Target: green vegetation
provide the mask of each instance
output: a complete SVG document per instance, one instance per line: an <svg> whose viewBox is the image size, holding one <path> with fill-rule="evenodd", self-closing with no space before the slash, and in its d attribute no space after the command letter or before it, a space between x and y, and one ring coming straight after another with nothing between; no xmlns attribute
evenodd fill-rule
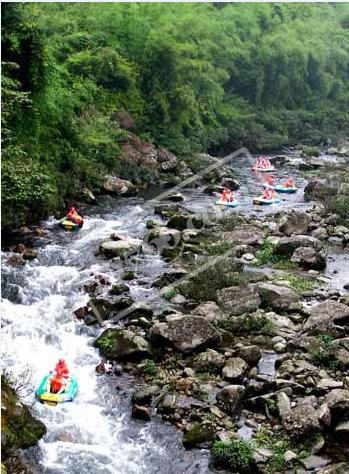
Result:
<svg viewBox="0 0 349 474"><path fill-rule="evenodd" d="M243 440L230 440L228 441L215 441L212 446L212 454L216 463L221 466L230 469L234 472L245 473L253 473L253 460L252 447L250 442Z"/></svg>
<svg viewBox="0 0 349 474"><path fill-rule="evenodd" d="M143 372L148 375L151 376L155 376L157 373L157 367L155 362L154 361L154 360L149 359L145 359L143 365Z"/></svg>
<svg viewBox="0 0 349 474"><path fill-rule="evenodd" d="M228 150L241 145L257 148L271 148L298 141L311 145L330 137L335 140L345 136L349 126L347 113L349 98L347 66L349 55L349 4L290 4L258 3L254 4L174 3L12 3L2 3L2 116L4 209L3 226L9 227L47 214L67 200L75 198L83 185L98 191L103 174L111 172L146 183L154 179L154 170L131 160L124 162L124 145L130 138L129 129L139 137L182 156L190 157L194 152ZM34 193L28 196L27 187L33 186Z"/></svg>
<svg viewBox="0 0 349 474"><path fill-rule="evenodd" d="M306 278L300 275L294 274L288 274L282 276L282 280L286 280L290 283L291 287L299 293L303 293L311 291L317 286L321 283L317 280L309 278ZM280 280L280 278L277 279Z"/></svg>
<svg viewBox="0 0 349 474"><path fill-rule="evenodd" d="M320 343L320 347L316 350L314 350L311 354L313 362L318 365L323 366L330 369L337 369L339 365L339 361L336 357L335 352L333 349L333 339L331 335L325 334L319 334L317 337Z"/></svg>
<svg viewBox="0 0 349 474"><path fill-rule="evenodd" d="M285 465L284 455L287 450L292 449L289 441L282 439L275 442L275 437L272 436L267 430L262 428L255 434L254 441L258 447L266 448L271 450L273 454L266 464L266 473L270 474L278 472L283 472Z"/></svg>
<svg viewBox="0 0 349 474"><path fill-rule="evenodd" d="M245 314L241 316L237 316L231 317L227 319L222 320L219 324L221 328L236 334L242 334L246 333L257 334L263 334L268 335L273 334L274 330L273 324L266 315L253 314Z"/></svg>
<svg viewBox="0 0 349 474"><path fill-rule="evenodd" d="M178 294L178 292L175 287L174 289L173 287L168 289L162 293L163 298L164 298L169 301L173 298Z"/></svg>
<svg viewBox="0 0 349 474"><path fill-rule="evenodd" d="M256 266L262 266L270 264L277 269L284 270L297 268L297 265L289 260L287 256L275 253L274 250L274 245L269 241L265 240L260 247L260 248L256 253Z"/></svg>

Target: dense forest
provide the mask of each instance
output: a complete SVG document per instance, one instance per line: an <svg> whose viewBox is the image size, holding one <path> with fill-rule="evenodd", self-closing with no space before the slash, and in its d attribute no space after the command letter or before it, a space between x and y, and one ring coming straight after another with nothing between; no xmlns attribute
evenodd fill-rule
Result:
<svg viewBox="0 0 349 474"><path fill-rule="evenodd" d="M157 146L165 147L180 157L189 157L197 151L217 152L244 144L255 149L269 149L301 141L313 143L339 139L347 133L349 128L349 4L318 4L124 3L36 3L28 4L2 3L2 180L3 226L10 227L43 216L61 206L64 199L75 197L83 184L97 190L102 176L109 171L128 177L119 161L120 144L127 139L126 121L135 134ZM134 174L143 170L130 170Z"/></svg>

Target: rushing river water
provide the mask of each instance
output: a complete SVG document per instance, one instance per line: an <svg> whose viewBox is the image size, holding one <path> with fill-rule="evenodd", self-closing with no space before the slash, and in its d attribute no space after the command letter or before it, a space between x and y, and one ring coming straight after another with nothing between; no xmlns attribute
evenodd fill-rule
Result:
<svg viewBox="0 0 349 474"><path fill-rule="evenodd" d="M146 424L131 419L129 395L132 378L96 376L95 367L100 361L99 353L91 344L101 329L94 326L87 326L73 317L73 310L87 302L88 296L81 287L95 274L102 274L111 282L118 281L124 270L120 265L95 254L99 243L116 231L134 237L143 237L146 220L153 216L153 203L144 197L124 199L103 198L99 205L89 211L83 228L77 233L67 233L57 228L57 221L50 219L43 224L48 230L47 238L35 241L39 257L22 268L14 268L7 265L8 252L3 252L2 351L3 366L8 368L15 376L22 377L25 372L32 374L22 395L32 404L34 391L41 379L60 357L64 357L79 380L79 393L74 403L63 404L53 408L34 402L33 411L47 426L47 434L40 442L38 447L26 452L35 461L38 471L47 474L79 474L83 473L104 474L135 474L140 473L179 474L183 473L202 474L212 472L209 467L209 453L204 450L185 451L181 443L181 434L174 428L156 419ZM155 277L163 272L167 265L157 254L146 252L133 262L137 271L137 279L130 283L131 295L136 301L146 301L156 310L164 307L164 302L151 284ZM257 209L251 203L251 197L260 194L261 185L250 171L250 165L240 159L231 163L242 186L237 195L241 203L239 210L245 213L266 212L271 210ZM197 212L215 211L212 197L203 194L201 188L182 189L186 197L185 206ZM279 208L305 208L301 191L282 200ZM296 175L297 183L303 187L304 181L300 174ZM225 208L222 212L235 212ZM281 174L288 174L286 168Z"/></svg>

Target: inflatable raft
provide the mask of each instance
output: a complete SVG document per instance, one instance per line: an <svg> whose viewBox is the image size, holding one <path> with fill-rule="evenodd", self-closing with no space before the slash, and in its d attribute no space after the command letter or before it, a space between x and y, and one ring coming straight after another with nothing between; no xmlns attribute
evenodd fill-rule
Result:
<svg viewBox="0 0 349 474"><path fill-rule="evenodd" d="M37 399L42 403L54 406L60 403L73 401L77 393L78 389L78 384L77 380L75 376L71 376L68 381L66 389L61 393L50 393L50 382L49 380L52 375L51 373L45 376L42 380L38 388L35 393Z"/></svg>
<svg viewBox="0 0 349 474"><path fill-rule="evenodd" d="M266 168L258 168L254 166L253 168L252 166L252 171L259 172L271 172L275 171L275 167L273 166Z"/></svg>
<svg viewBox="0 0 349 474"><path fill-rule="evenodd" d="M61 219L59 223L59 226L66 230L72 231L76 231L81 229L83 224L79 225L71 221L65 217Z"/></svg>
<svg viewBox="0 0 349 474"><path fill-rule="evenodd" d="M263 184L263 187L267 189L271 189L277 191L275 192L284 193L295 193L298 191L297 187L285 187L281 185L276 185L274 186L266 184Z"/></svg>
<svg viewBox="0 0 349 474"><path fill-rule="evenodd" d="M281 201L277 198L271 199L263 199L262 197L258 197L253 199L253 203L259 205L269 205L278 203Z"/></svg>
<svg viewBox="0 0 349 474"><path fill-rule="evenodd" d="M234 207L238 206L239 202L237 200L231 201L223 201L219 199L220 200L215 201L215 204L218 205L222 205L230 207Z"/></svg>

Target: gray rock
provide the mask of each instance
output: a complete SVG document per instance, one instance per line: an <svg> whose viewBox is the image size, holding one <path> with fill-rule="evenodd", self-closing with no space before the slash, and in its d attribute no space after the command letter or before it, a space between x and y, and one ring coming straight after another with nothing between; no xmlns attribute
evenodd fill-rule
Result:
<svg viewBox="0 0 349 474"><path fill-rule="evenodd" d="M134 403L138 405L147 405L151 404L152 398L160 393L160 387L156 385L152 385L148 386L146 385L139 388L133 393L132 398L132 403Z"/></svg>
<svg viewBox="0 0 349 474"><path fill-rule="evenodd" d="M113 241L113 240L102 242L99 247L99 251L105 255L108 258L120 257L125 258L132 255L136 254L142 250L141 242L137 239L132 239L130 238L126 240Z"/></svg>
<svg viewBox="0 0 349 474"><path fill-rule="evenodd" d="M198 316L186 316L176 318L166 323L155 323L150 332L151 339L156 343L162 344L166 346L171 346L181 352L185 353L207 348L208 347L214 347L220 343L221 338L217 330L207 321L203 318Z"/></svg>
<svg viewBox="0 0 349 474"><path fill-rule="evenodd" d="M256 287L251 285L245 285L241 286L235 286L227 288L217 291L217 301L220 306L231 315L239 315L246 312L250 312L254 311L259 307L261 303L261 299Z"/></svg>
<svg viewBox="0 0 349 474"><path fill-rule="evenodd" d="M129 181L121 179L117 177L113 176L106 176L103 181L102 186L103 191L108 192L106 193L114 194L118 196L131 196L137 194L138 188Z"/></svg>
<svg viewBox="0 0 349 474"><path fill-rule="evenodd" d="M260 348L256 345L241 345L237 350L236 352L238 356L242 359L247 362L250 367L257 365L262 356Z"/></svg>
<svg viewBox="0 0 349 474"><path fill-rule="evenodd" d="M282 420L284 428L288 432L291 437L303 436L315 433L320 431L320 426L318 418L318 414L313 405L314 402L313 397L308 397L308 399L304 399L302 403L298 405L290 411L285 413Z"/></svg>
<svg viewBox="0 0 349 474"><path fill-rule="evenodd" d="M340 423L335 427L335 431L339 433L349 435L349 419L348 421L344 421Z"/></svg>
<svg viewBox="0 0 349 474"><path fill-rule="evenodd" d="M292 289L288 287L274 284L270 283L257 283L257 289L261 298L263 304L268 307L272 308L276 310L280 309L281 310L287 309L292 303L296 303L301 299L298 293Z"/></svg>
<svg viewBox="0 0 349 474"><path fill-rule="evenodd" d="M216 398L218 407L227 413L233 415L236 411L241 400L243 396L245 389L242 385L227 385L220 390L217 394Z"/></svg>
<svg viewBox="0 0 349 474"><path fill-rule="evenodd" d="M155 279L152 285L154 287L162 288L169 285L173 283L179 279L185 277L188 273L185 269L179 268L175 268L171 270L166 272L165 272L161 275Z"/></svg>
<svg viewBox="0 0 349 474"><path fill-rule="evenodd" d="M101 354L110 359L117 360L131 360L140 359L152 356L152 350L150 344L143 337L128 330L118 329L110 329L105 330L95 341L94 345L100 350Z"/></svg>
<svg viewBox="0 0 349 474"><path fill-rule="evenodd" d="M328 234L326 228L322 227L316 229L311 232L311 236L320 240L324 240L328 238Z"/></svg>
<svg viewBox="0 0 349 474"><path fill-rule="evenodd" d="M314 471L318 472L318 468L319 469L326 466L331 462L330 459L322 457L316 455L312 455L300 461L305 468L306 469L310 471Z"/></svg>
<svg viewBox="0 0 349 474"><path fill-rule="evenodd" d="M240 187L240 183L236 179L228 177L222 179L221 185L223 188L227 188L233 191L238 190Z"/></svg>
<svg viewBox="0 0 349 474"><path fill-rule="evenodd" d="M212 349L207 349L206 351L199 354L194 360L194 367L197 371L206 372L206 371L213 372L218 372L224 365L224 356L216 351Z"/></svg>
<svg viewBox="0 0 349 474"><path fill-rule="evenodd" d="M292 211L292 213L283 216L280 222L279 227L280 232L289 236L293 234L306 234L308 230L309 224L309 218L306 213Z"/></svg>
<svg viewBox="0 0 349 474"><path fill-rule="evenodd" d="M319 239L305 235L298 235L290 237L283 237L276 243L274 251L279 254L291 256L295 250L299 247L310 247L320 251L323 245Z"/></svg>
<svg viewBox="0 0 349 474"><path fill-rule="evenodd" d="M237 382L241 380L247 371L249 367L247 363L242 359L238 357L236 358L232 358L228 360L222 371L222 374L224 378L231 382Z"/></svg>
<svg viewBox="0 0 349 474"><path fill-rule="evenodd" d="M343 382L338 381L331 379L326 378L322 378L317 384L316 387L325 390L329 390L337 388L342 388L343 386Z"/></svg>
<svg viewBox="0 0 349 474"><path fill-rule="evenodd" d="M210 322L216 322L222 319L224 315L223 311L222 311L216 303L211 301L207 301L209 302L203 302L192 311L192 314L195 315L201 316Z"/></svg>
<svg viewBox="0 0 349 474"><path fill-rule="evenodd" d="M286 393L282 392L278 392L277 395L277 405L279 414L281 418L284 418L286 414L290 413L291 407L291 402L289 398Z"/></svg>
<svg viewBox="0 0 349 474"><path fill-rule="evenodd" d="M337 194L338 189L337 185L333 183L326 179L315 178L310 181L304 188L304 196L305 200L318 200L323 201L327 200L331 196L333 196Z"/></svg>
<svg viewBox="0 0 349 474"><path fill-rule="evenodd" d="M231 242L238 244L255 245L262 242L266 233L261 229L259 227L247 224L245 224L235 228L233 231L224 233L224 239Z"/></svg>
<svg viewBox="0 0 349 474"><path fill-rule="evenodd" d="M306 311L309 316L303 327L302 332L307 333L317 332L321 331L325 332L331 330L334 325L341 325L349 323L349 307L333 300L327 300L307 309Z"/></svg>
<svg viewBox="0 0 349 474"><path fill-rule="evenodd" d="M160 255L164 255L167 249L173 249L179 246L182 239L180 230L174 229L170 229L164 226L160 226L150 230L145 236L144 239L145 243L152 246L156 248L160 254Z"/></svg>
<svg viewBox="0 0 349 474"><path fill-rule="evenodd" d="M305 269L322 270L326 268L326 256L324 252L320 252L310 247L298 247L294 252L291 258L291 261L300 265L304 267Z"/></svg>

